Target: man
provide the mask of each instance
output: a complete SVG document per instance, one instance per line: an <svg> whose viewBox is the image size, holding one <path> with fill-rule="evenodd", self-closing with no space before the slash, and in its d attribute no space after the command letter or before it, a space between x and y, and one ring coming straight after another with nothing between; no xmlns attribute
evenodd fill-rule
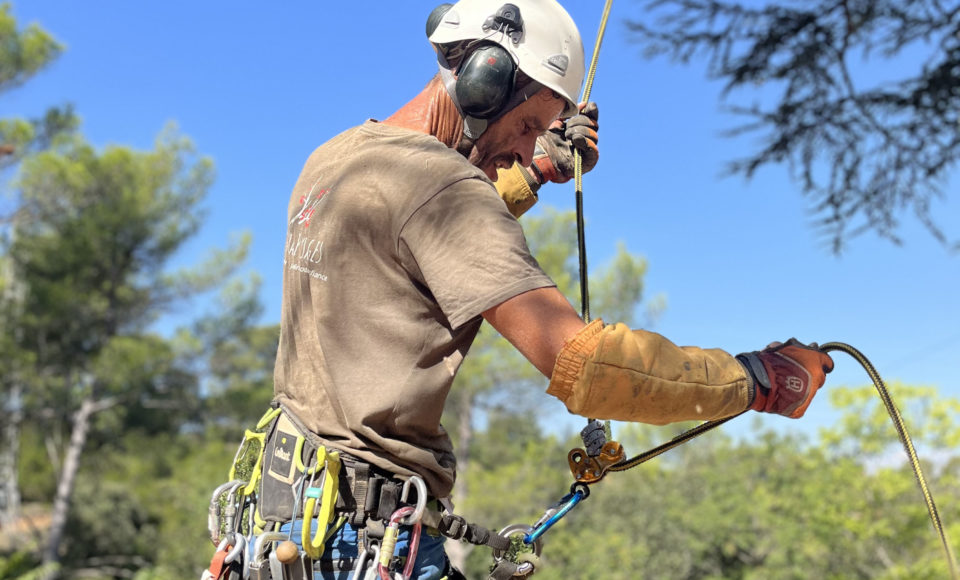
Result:
<svg viewBox="0 0 960 580"><path fill-rule="evenodd" d="M428 20L428 35L436 50L441 71L418 95L382 122L369 121L329 140L310 156L292 193L289 208L280 347L275 370L275 392L283 423L270 435L261 508L268 521L297 529L303 488L314 486L307 446L338 452L343 459L337 512L350 521L335 530L314 568L318 578L346 578L383 534L382 489L421 477L431 500L448 497L455 477L454 451L439 421L450 385L483 319L505 337L551 381L547 392L563 400L571 412L595 418L656 423L726 417L750 408L799 418L833 366L828 356L794 341L736 358L722 351L675 346L660 335L596 321L586 325L530 254L515 216L535 202L535 189L544 182L570 179L573 146L583 151L587 170L596 162L596 106L578 107L577 98L584 72L583 48L576 25L554 0L463 0L437 8ZM440 537L424 534L406 572L417 578L439 578L451 574ZM309 443L293 450L303 469L278 469L271 457L289 458L287 433ZM269 497L292 496L293 505L272 509ZM286 486L279 495L268 490L282 480ZM402 542L397 557L409 556Z"/></svg>

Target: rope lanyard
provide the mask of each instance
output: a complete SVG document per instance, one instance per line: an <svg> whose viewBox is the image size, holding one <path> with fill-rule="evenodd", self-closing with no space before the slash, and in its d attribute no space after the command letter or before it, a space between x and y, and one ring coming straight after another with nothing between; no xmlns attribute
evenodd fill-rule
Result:
<svg viewBox="0 0 960 580"><path fill-rule="evenodd" d="M901 443L907 455L916 480L921 490L931 521L940 540L946 557L952 580L960 580L960 571L934 500L922 471L920 462L903 420L884 383L872 364L866 357L852 346L838 342L828 342L819 347L823 352L840 351L849 355L859 362L870 377L893 423ZM681 434L667 442L648 451L609 467L609 471L626 471L681 445L745 413L746 411L727 418L705 422Z"/></svg>

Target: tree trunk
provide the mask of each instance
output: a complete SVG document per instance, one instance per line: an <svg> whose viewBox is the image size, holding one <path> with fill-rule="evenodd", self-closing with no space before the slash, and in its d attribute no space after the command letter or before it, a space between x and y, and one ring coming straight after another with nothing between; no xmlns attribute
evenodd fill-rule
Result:
<svg viewBox="0 0 960 580"><path fill-rule="evenodd" d="M48 541L43 557L43 566L51 570L44 574L44 580L51 580L59 575L60 545L63 539L69 508L82 453L85 446L91 418L95 413L114 405L116 401L112 399L96 401L91 394L85 398L74 415L70 441L62 464L54 502Z"/></svg>
<svg viewBox="0 0 960 580"><path fill-rule="evenodd" d="M20 429L22 422L22 385L15 377L3 412L7 420L0 441L0 528L9 527L19 518L21 501L18 484L18 462Z"/></svg>
<svg viewBox="0 0 960 580"><path fill-rule="evenodd" d="M454 502L464 502L468 494L467 481L465 475L469 462L473 433L473 426L472 421L475 399L474 394L466 394L457 409L458 437L458 444L455 452L457 460L457 467L459 474L453 488L452 495ZM445 548L452 565L460 570L464 569L466 561L474 546L464 542L448 542Z"/></svg>

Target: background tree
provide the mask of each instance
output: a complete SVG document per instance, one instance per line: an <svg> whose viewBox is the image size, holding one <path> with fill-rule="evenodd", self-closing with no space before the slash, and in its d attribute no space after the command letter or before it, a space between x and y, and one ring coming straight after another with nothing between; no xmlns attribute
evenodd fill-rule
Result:
<svg viewBox="0 0 960 580"><path fill-rule="evenodd" d="M20 30L9 2L0 3L0 95L23 84L54 61L62 52L63 46L37 24L31 24ZM0 169L10 166L30 151L47 145L56 134L63 130L75 127L76 119L70 106L60 108L52 108L40 119L31 121L22 119L0 119Z"/></svg>
<svg viewBox="0 0 960 580"><path fill-rule="evenodd" d="M278 324L257 325L263 309L259 301L260 277L254 274L248 281L234 280L224 286L218 299L216 312L198 319L189 334L196 339L193 352L198 375L204 377L204 422L207 430L222 434L225 440L231 442L267 410L273 397L273 373L280 333Z"/></svg>
<svg viewBox="0 0 960 580"><path fill-rule="evenodd" d="M899 244L897 231L903 210L911 210L938 240L957 249L933 218L933 203L945 195L944 187L960 155L960 2L933 0L818 0L814 2L729 2L710 0L646 0L647 16L627 23L648 55L666 54L683 63L702 56L708 60L708 76L723 83L723 98L741 100L740 91L757 91L763 104L730 106L731 111L747 118L729 134L759 133L764 141L761 150L729 164L729 171L749 177L766 165L786 162L821 219L820 224L838 252L848 238L869 230ZM888 78L899 57L907 53L923 55L923 66L911 76Z"/></svg>
<svg viewBox="0 0 960 580"><path fill-rule="evenodd" d="M212 178L211 161L196 157L189 142L170 129L161 135L154 151L139 152L123 147L110 147L100 153L77 137L24 160L16 184L22 200L6 249L16 279L24 288L20 348L35 355L37 374L47 379L33 390L27 404L37 418L50 420L50 434L64 429L70 433L61 463L48 542L44 555L45 570L55 570L61 556L61 544L80 461L95 414L108 410L121 414L144 409L143 401L156 395L187 415L197 386L188 373L164 363L158 341L147 332L148 325L174 304L220 283L242 258L246 243L213 255L196 269L172 274L167 272L168 261L201 224L200 204Z"/></svg>
<svg viewBox="0 0 960 580"><path fill-rule="evenodd" d="M0 526L9 525L18 518L20 509L20 495L17 483L19 436L22 419L22 402L24 386L32 367L30 354L17 348L18 325L16 319L22 311L21 304L23 289L13 276L9 261L0 255L0 326L6 330L0 341L0 405L6 419L0 437ZM63 48L51 35L34 23L20 30L9 3L1 3L0 8L0 95L21 85L55 60ZM57 134L74 129L77 120L68 106L61 109L51 109L39 120L0 118L0 179L4 170L13 166L29 152L39 150L49 145ZM8 213L14 212L17 206L15 201L10 210L6 211L0 205L0 221Z"/></svg>

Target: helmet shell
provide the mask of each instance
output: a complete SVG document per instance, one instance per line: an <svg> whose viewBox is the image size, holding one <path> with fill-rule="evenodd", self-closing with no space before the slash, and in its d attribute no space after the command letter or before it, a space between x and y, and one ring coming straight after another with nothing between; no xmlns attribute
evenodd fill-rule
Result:
<svg viewBox="0 0 960 580"><path fill-rule="evenodd" d="M584 50L579 32L573 20L562 6L554 0L508 0L519 9L523 24L522 35L511 35L490 27L488 22L506 2L499 0L459 0L443 14L429 38L439 52L444 53L444 47L474 40L482 40L498 44L511 54L519 70L534 80L558 93L568 104L562 116L568 117L578 113L577 103L585 71Z"/></svg>

